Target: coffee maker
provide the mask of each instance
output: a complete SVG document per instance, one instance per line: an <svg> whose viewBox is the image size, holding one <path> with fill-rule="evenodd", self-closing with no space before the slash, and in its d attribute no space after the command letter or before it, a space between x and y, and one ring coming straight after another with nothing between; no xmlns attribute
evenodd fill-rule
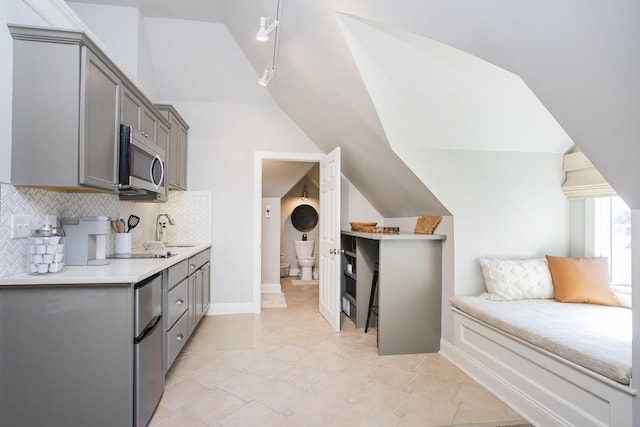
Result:
<svg viewBox="0 0 640 427"><path fill-rule="evenodd" d="M105 265L110 263L106 258L106 238L110 231L110 218L106 216L86 216L78 218L62 218L62 227L66 235L65 250L66 265Z"/></svg>

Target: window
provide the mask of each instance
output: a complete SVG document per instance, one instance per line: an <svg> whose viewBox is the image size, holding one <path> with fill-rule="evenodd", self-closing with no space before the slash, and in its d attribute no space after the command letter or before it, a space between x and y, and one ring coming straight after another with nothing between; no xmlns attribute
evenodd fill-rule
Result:
<svg viewBox="0 0 640 427"><path fill-rule="evenodd" d="M595 204L594 221L595 225L594 244L594 256L609 257L609 268L612 285L631 285L631 211L620 197L610 197L608 198L598 198L594 200Z"/></svg>

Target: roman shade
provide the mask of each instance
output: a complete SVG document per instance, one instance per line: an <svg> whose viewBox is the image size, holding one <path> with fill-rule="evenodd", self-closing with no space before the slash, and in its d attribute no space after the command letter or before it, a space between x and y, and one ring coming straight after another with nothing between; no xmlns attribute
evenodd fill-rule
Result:
<svg viewBox="0 0 640 427"><path fill-rule="evenodd" d="M562 186L563 191L566 197L570 200L601 197L612 197L617 196L615 191L582 152L566 153L563 159L563 169L566 174L565 181Z"/></svg>

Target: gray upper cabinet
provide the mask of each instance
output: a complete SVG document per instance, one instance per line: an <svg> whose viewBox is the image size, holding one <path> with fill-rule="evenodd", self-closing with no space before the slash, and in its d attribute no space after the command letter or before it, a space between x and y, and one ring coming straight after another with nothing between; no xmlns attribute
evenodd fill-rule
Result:
<svg viewBox="0 0 640 427"><path fill-rule="evenodd" d="M169 121L121 70L82 32L59 29L8 25L14 41L12 150L11 184L31 186L61 191L100 191L117 192L120 123L130 125L139 138L161 145L167 153L171 130ZM131 199L146 201L167 201L167 192L149 198Z"/></svg>
<svg viewBox="0 0 640 427"><path fill-rule="evenodd" d="M167 182L169 188L177 190L187 190L187 165L188 143L188 132L189 126L172 105L162 104L156 106L158 109L169 122L171 126L169 138L169 149L167 150L168 172L168 177Z"/></svg>
<svg viewBox="0 0 640 427"><path fill-rule="evenodd" d="M81 98L81 107L84 111L84 120L80 120L80 131L79 160L80 184L88 185L111 190L116 182L118 164L117 160L119 135L118 129L119 121L119 93L120 81L114 73L92 53L87 49L83 47L83 65L86 81L81 86L84 90L84 94Z"/></svg>
<svg viewBox="0 0 640 427"><path fill-rule="evenodd" d="M139 124L140 120L139 115L143 107L142 105L142 101L130 91L126 90L123 90L122 103L122 112L121 119L122 123L129 126L134 130L139 130Z"/></svg>
<svg viewBox="0 0 640 427"><path fill-rule="evenodd" d="M121 80L114 70L117 70L82 33L51 29L38 29L9 25L14 41L12 150L11 184L35 186L74 191L115 191L117 180L117 164L120 112Z"/></svg>
<svg viewBox="0 0 640 427"><path fill-rule="evenodd" d="M161 114L148 102L143 101L143 95L135 93L133 89L125 86L123 90L122 113L122 122L132 127L133 131L139 133L137 138L158 143L159 123L162 123ZM168 122L163 125L168 128Z"/></svg>

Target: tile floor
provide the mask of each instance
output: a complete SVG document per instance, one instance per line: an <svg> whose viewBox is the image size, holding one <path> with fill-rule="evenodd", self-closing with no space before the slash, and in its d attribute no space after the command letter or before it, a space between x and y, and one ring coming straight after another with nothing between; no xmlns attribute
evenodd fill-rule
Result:
<svg viewBox="0 0 640 427"><path fill-rule="evenodd" d="M294 286L288 277L282 284L288 308L264 308L261 314L210 316L205 317L167 375L164 395L149 426L284 426L368 426L440 426L463 425L500 426L528 425L520 416L460 371L438 354L424 354L393 356L377 356L375 328L365 334L346 318L341 334L334 333L318 312L318 286Z"/></svg>

